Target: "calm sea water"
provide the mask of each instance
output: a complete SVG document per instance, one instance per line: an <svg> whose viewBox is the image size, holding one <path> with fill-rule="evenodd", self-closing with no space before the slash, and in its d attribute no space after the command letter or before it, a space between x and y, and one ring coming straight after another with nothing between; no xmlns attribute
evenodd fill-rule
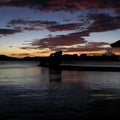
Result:
<svg viewBox="0 0 120 120"><path fill-rule="evenodd" d="M120 76L119 72L85 71L70 71L64 70L60 71L56 70L51 70L47 68L38 67L39 62L6 62L2 61L4 62L0 62L0 119L3 120L44 120L48 119L57 120L69 120L80 119L78 120L101 119L109 120L111 119L116 120L120 118Z"/></svg>

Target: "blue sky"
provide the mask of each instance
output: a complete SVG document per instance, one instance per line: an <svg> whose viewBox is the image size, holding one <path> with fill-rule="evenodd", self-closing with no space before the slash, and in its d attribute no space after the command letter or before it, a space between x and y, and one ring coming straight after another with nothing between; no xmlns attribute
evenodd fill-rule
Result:
<svg viewBox="0 0 120 120"><path fill-rule="evenodd" d="M120 2L117 0L108 0L107 2L102 0L84 0L80 2L79 0L63 0L59 1L55 0L30 0L32 1L26 0L1 0L0 3L0 54L18 57L33 56L41 56L48 55L53 52L61 50L65 53L75 53L79 54L84 53L91 53L92 51L97 53L102 51L104 53L106 49L110 48L110 44L115 42L120 39ZM117 53L119 53L119 49L117 47ZM101 47L105 45L107 47Z"/></svg>

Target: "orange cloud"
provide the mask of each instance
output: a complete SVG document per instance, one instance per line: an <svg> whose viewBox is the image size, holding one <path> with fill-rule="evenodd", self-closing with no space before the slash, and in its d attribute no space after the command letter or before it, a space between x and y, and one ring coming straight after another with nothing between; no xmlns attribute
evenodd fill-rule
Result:
<svg viewBox="0 0 120 120"><path fill-rule="evenodd" d="M46 38L38 40L35 40L26 46L21 47L21 49L27 49L25 50L33 49L40 50L45 49L49 49L49 51L56 51L61 50L67 52L71 52L76 51L74 52L83 51L98 51L103 49L107 49L111 47L110 46L108 43L102 42L89 42L85 41L82 37L81 39L81 36L86 35L87 35L87 32L83 32L83 35L80 31L80 33L74 33L67 35L62 35L50 38Z"/></svg>

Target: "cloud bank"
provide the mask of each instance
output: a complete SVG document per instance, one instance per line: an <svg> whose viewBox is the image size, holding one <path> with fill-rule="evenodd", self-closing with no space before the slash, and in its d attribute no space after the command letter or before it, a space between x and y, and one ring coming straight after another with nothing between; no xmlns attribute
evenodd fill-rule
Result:
<svg viewBox="0 0 120 120"><path fill-rule="evenodd" d="M62 10L60 9L68 11L77 10L82 8L86 8L93 7L96 9L114 9L119 11L120 3L120 1L118 0L73 0L75 1L71 0L59 0L61 1L55 0L0 0L0 6L3 7L1 6L17 7L28 7L34 9L49 11L52 10Z"/></svg>
<svg viewBox="0 0 120 120"><path fill-rule="evenodd" d="M13 29L0 29L0 37L9 35L14 34L22 31L19 30Z"/></svg>

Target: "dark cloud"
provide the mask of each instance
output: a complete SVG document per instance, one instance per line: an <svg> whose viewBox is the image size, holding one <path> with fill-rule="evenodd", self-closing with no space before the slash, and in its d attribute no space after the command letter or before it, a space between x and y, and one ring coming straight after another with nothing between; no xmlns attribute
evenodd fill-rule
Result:
<svg viewBox="0 0 120 120"><path fill-rule="evenodd" d="M47 29L49 27L53 26L57 24L57 22L51 21L43 21L37 20L31 21L33 20L29 21L31 20L19 19L15 19L11 20L8 24L7 27L13 27L17 29L19 29L23 31L26 30L31 31L36 30L40 30Z"/></svg>
<svg viewBox="0 0 120 120"><path fill-rule="evenodd" d="M20 49L27 50L36 49L40 49L38 47L29 45L25 46L27 45L21 45L24 47L19 47Z"/></svg>
<svg viewBox="0 0 120 120"><path fill-rule="evenodd" d="M26 56L30 56L30 54L28 53L22 53L20 54L10 54L13 56L20 56L18 57Z"/></svg>
<svg viewBox="0 0 120 120"><path fill-rule="evenodd" d="M104 14L100 14L98 15L90 16L92 17L90 18L94 20L94 22L89 28L89 32L101 32L113 30L118 29L120 28L120 16L114 17L109 16L109 15Z"/></svg>
<svg viewBox="0 0 120 120"><path fill-rule="evenodd" d="M46 29L50 31L51 32L63 31L74 30L82 30L80 31L86 30L86 32L88 31L89 33L94 32L102 32L112 30L119 29L120 27L120 16L116 15L118 16L112 16L108 14L103 13L99 13L99 15L96 11L95 13L92 13L88 14L87 18L83 20L83 18L80 22L79 20L79 23L75 23L61 24L54 21L49 21L33 20L18 19L14 19L9 22L7 26L8 27L13 27L14 29L23 31L26 30L30 31L37 30L41 30ZM91 22L92 21L94 22Z"/></svg>
<svg viewBox="0 0 120 120"><path fill-rule="evenodd" d="M4 36L14 34L22 31L19 30L13 29L0 29L0 36Z"/></svg>
<svg viewBox="0 0 120 120"><path fill-rule="evenodd" d="M110 45L108 43L102 42L89 42L85 41L82 37L81 39L81 36L86 36L89 34L86 32L78 32L80 33L75 33L67 35L62 35L50 38L41 39L39 40L35 40L30 44L27 46L21 47L21 49L40 49L38 50L46 49L50 49L52 51L56 51L60 50L65 51L91 51L91 50L93 51L105 49L110 48Z"/></svg>
<svg viewBox="0 0 120 120"><path fill-rule="evenodd" d="M22 31L21 32L25 30L31 31L36 30L41 30L45 29L50 31L51 32L64 31L75 30L79 30L84 31L86 32L81 32L81 33L84 37L84 33L88 35L93 32L101 32L113 30L118 29L120 28L120 16L117 16L113 17L108 14L99 14L95 13L97 14L91 14L89 15L89 19L84 20L81 22L80 20L80 23L72 23L64 24L60 24L54 21L43 21L37 20L33 21L21 19L16 19L15 21L15 19L10 21L7 26L9 27L13 27L15 30L6 29L6 32L18 32ZM89 21L93 21L92 23Z"/></svg>
<svg viewBox="0 0 120 120"><path fill-rule="evenodd" d="M0 0L0 6L3 7L1 6L15 7L28 7L34 9L41 9L47 6L48 2L47 0Z"/></svg>
<svg viewBox="0 0 120 120"><path fill-rule="evenodd" d="M58 10L63 9L68 11L71 10L78 10L82 8L90 8L92 7L96 9L115 9L115 10L120 8L120 1L118 0L59 0L61 1L55 0L48 0L48 7L47 5L46 9L51 10L51 9L54 10Z"/></svg>
<svg viewBox="0 0 120 120"><path fill-rule="evenodd" d="M54 21L43 21L37 20L33 21L21 19L13 19L15 20L11 20L8 24L7 27L15 27L13 28L18 29L22 31L26 30L30 31L37 30L41 30L46 29L50 31L51 32L63 31L74 30L82 28L79 26L83 25L79 23L62 24L60 24Z"/></svg>
<svg viewBox="0 0 120 120"><path fill-rule="evenodd" d="M14 19L12 20L7 24L11 26L12 24L12 26L21 25L26 25L35 26L39 26L46 25L47 26L56 25L57 23L53 21L43 21L37 20L31 21L33 20L29 21L31 20L19 19Z"/></svg>
<svg viewBox="0 0 120 120"><path fill-rule="evenodd" d="M75 34L73 35L62 35L54 37L41 39L39 40L35 40L30 44L26 47L21 47L21 49L40 49L49 48L51 50L57 50L57 46L64 46L78 44L82 43L80 44L87 42L83 40L85 39L79 37L76 33L76 36Z"/></svg>
<svg viewBox="0 0 120 120"><path fill-rule="evenodd" d="M28 7L33 9L44 10L48 11L53 10L68 10L66 11L77 10L83 8L93 7L97 9L119 9L120 7L120 1L118 0L0 0L0 6L4 6L17 7Z"/></svg>
<svg viewBox="0 0 120 120"><path fill-rule="evenodd" d="M52 26L48 28L51 32L64 31L73 30L80 29L80 24L76 23L70 23L72 24L68 24L56 25Z"/></svg>
<svg viewBox="0 0 120 120"><path fill-rule="evenodd" d="M48 47L52 47L60 45L60 46L71 45L82 43L83 43L87 42L82 38L81 38L76 34L77 35L73 34L75 35L70 34L68 35L62 35L50 38L40 39L42 40L37 40L32 43L33 46L40 45L41 48L42 46L45 47L45 46Z"/></svg>
<svg viewBox="0 0 120 120"><path fill-rule="evenodd" d="M50 31L50 32L63 31L72 30L76 30L78 29L83 31L85 28L89 33L94 32L101 32L105 31L114 30L120 28L120 17L118 12L120 8L120 4L119 0L108 0L110 1L100 0L63 0L59 1L55 0L36 0L38 1L33 0L29 1L30 0L2 0L0 3L10 4L17 3L15 4L22 3L21 6L21 8L23 3L23 6L27 6L31 5L33 6L38 5L42 6L40 8L44 10L45 9L51 10L66 9L74 9L87 8L83 10L87 10L88 8L89 13L82 17L79 16L80 21L78 22L80 23L75 23L61 24L54 21L43 21L37 20L33 21L22 19L14 19L9 22L7 26L16 28L22 31L26 30L30 31L37 30L41 30L46 29ZM106 10L106 9L118 11L114 14L116 14L116 16L113 16L109 14L106 14L103 12L96 11L97 8ZM93 23L90 22L93 21ZM92 7L92 11L91 9ZM77 17L76 19L78 19Z"/></svg>

